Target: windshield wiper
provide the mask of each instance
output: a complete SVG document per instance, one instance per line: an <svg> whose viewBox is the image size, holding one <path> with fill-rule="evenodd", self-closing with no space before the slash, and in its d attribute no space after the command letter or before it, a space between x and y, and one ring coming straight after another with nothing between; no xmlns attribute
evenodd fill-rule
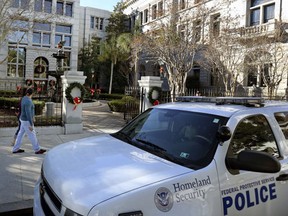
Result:
<svg viewBox="0 0 288 216"><path fill-rule="evenodd" d="M157 156L161 157L170 161L176 163L180 165L185 165L185 163L184 163L178 159L174 156L170 154L167 153L167 150L154 144L149 141L138 138L136 138L136 141L140 142L148 146L154 150L156 150L156 152L154 152Z"/></svg>
<svg viewBox="0 0 288 216"><path fill-rule="evenodd" d="M122 132L118 132L110 135L115 136L113 137L117 138L121 140L129 143L130 145L132 143L131 140L130 136L127 134Z"/></svg>
<svg viewBox="0 0 288 216"><path fill-rule="evenodd" d="M149 141L138 138L136 138L136 141L140 142L152 148L154 149L152 150L157 150L162 152L166 152L166 149L163 148L158 146L159 145L154 144Z"/></svg>

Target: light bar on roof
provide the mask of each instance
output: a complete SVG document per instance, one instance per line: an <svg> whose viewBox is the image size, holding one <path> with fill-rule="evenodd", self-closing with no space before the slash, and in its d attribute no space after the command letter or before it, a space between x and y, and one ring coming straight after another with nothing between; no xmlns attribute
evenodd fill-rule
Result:
<svg viewBox="0 0 288 216"><path fill-rule="evenodd" d="M230 104L242 105L249 106L263 106L265 101L264 98L258 97L214 97L196 96L180 96L182 97L177 97L176 100L178 102L205 102L216 103L217 105Z"/></svg>

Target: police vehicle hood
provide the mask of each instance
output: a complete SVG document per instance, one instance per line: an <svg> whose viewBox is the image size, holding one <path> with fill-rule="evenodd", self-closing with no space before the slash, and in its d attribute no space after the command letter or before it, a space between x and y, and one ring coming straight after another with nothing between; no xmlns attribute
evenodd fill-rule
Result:
<svg viewBox="0 0 288 216"><path fill-rule="evenodd" d="M100 203L120 195L127 193L142 187L173 177L189 172L191 172L191 170L168 161L130 145L109 135L100 135L102 136L91 137L66 143L58 146L49 151L43 163L43 174L51 188L66 207L82 212Z"/></svg>

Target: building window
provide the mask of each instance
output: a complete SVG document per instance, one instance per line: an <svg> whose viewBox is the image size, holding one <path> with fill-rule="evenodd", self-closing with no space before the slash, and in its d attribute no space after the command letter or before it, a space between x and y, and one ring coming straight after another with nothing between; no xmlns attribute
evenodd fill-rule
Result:
<svg viewBox="0 0 288 216"><path fill-rule="evenodd" d="M211 16L211 33L213 37L218 37L220 33L220 14L216 14L216 15Z"/></svg>
<svg viewBox="0 0 288 216"><path fill-rule="evenodd" d="M156 19L157 17L157 5L156 4L152 6L152 20Z"/></svg>
<svg viewBox="0 0 288 216"><path fill-rule="evenodd" d="M264 6L264 23L266 23L270 20L273 20L275 16L275 4L271 4L271 5Z"/></svg>
<svg viewBox="0 0 288 216"><path fill-rule="evenodd" d="M186 4L185 0L180 0L180 10L182 10L186 8Z"/></svg>
<svg viewBox="0 0 288 216"><path fill-rule="evenodd" d="M22 20L17 20L13 22L11 26L12 30L10 32L7 37L9 43L11 44L15 43L20 44L28 44L28 31L29 25L28 21Z"/></svg>
<svg viewBox="0 0 288 216"><path fill-rule="evenodd" d="M17 8L21 8L27 10L29 9L29 6L30 0L12 0L11 5L12 7Z"/></svg>
<svg viewBox="0 0 288 216"><path fill-rule="evenodd" d="M201 21L199 20L195 21L193 23L193 31L194 39L196 42L200 41L201 37Z"/></svg>
<svg viewBox="0 0 288 216"><path fill-rule="evenodd" d="M158 4L158 16L160 17L164 15L163 1L160 1Z"/></svg>
<svg viewBox="0 0 288 216"><path fill-rule="evenodd" d="M181 38L184 39L185 39L186 30L185 25L179 25L178 27L178 31Z"/></svg>
<svg viewBox="0 0 288 216"><path fill-rule="evenodd" d="M140 23L142 26L143 22L143 12L140 12Z"/></svg>
<svg viewBox="0 0 288 216"><path fill-rule="evenodd" d="M47 23L36 23L38 22L34 23L33 34L33 46L48 47L52 46L51 45L51 24Z"/></svg>
<svg viewBox="0 0 288 216"><path fill-rule="evenodd" d="M55 42L56 46L60 41L65 41L65 47L71 47L72 41L72 26L60 25L56 25Z"/></svg>
<svg viewBox="0 0 288 216"><path fill-rule="evenodd" d="M52 0L45 0L44 3L44 12L48 13L52 13Z"/></svg>
<svg viewBox="0 0 288 216"><path fill-rule="evenodd" d="M99 29L99 17L95 17L95 25L96 29Z"/></svg>
<svg viewBox="0 0 288 216"><path fill-rule="evenodd" d="M267 81L265 82L269 82L270 76L270 74L269 76L272 66L272 64L270 63L266 63L262 65L249 65L247 69L246 68L248 75L247 82L247 86L264 87L265 87L265 83L264 79Z"/></svg>
<svg viewBox="0 0 288 216"><path fill-rule="evenodd" d="M66 57L64 60L63 65L63 69L66 70L70 70L70 65L71 53L67 51L63 52L65 53L65 57Z"/></svg>
<svg viewBox="0 0 288 216"><path fill-rule="evenodd" d="M29 34L25 31L17 30L13 31L11 31L8 36L8 41L10 44L15 43L24 44L28 44L28 38L27 34Z"/></svg>
<svg viewBox="0 0 288 216"><path fill-rule="evenodd" d="M147 23L148 22L148 18L149 14L148 9L145 9L144 12L144 23Z"/></svg>
<svg viewBox="0 0 288 216"><path fill-rule="evenodd" d="M56 13L60 15L64 15L64 3L62 2L57 2L57 4Z"/></svg>
<svg viewBox="0 0 288 216"><path fill-rule="evenodd" d="M47 74L48 68L49 67L48 60L46 58L42 57L38 57L34 62L34 78L40 78L45 79L47 78Z"/></svg>
<svg viewBox="0 0 288 216"><path fill-rule="evenodd" d="M91 16L90 23L90 28L93 28L91 29L95 28L100 30L104 30L104 18L96 17Z"/></svg>
<svg viewBox="0 0 288 216"><path fill-rule="evenodd" d="M34 5L34 10L38 12L41 12L52 13L52 0L35 0Z"/></svg>
<svg viewBox="0 0 288 216"><path fill-rule="evenodd" d="M72 11L73 7L73 3L66 3L65 8L65 15L71 17L72 17L72 13L73 15Z"/></svg>
<svg viewBox="0 0 288 216"><path fill-rule="evenodd" d="M24 47L15 47L9 46L8 49L8 59L7 76L12 77L24 77L25 75L25 67L26 51Z"/></svg>
<svg viewBox="0 0 288 216"><path fill-rule="evenodd" d="M99 29L99 30L103 30L104 20L104 18L100 18Z"/></svg>
<svg viewBox="0 0 288 216"><path fill-rule="evenodd" d="M251 1L250 10L250 26L260 25L261 24L269 22L269 20L273 20L275 17L275 3L266 3L269 1L265 0L253 0ZM271 2L270 0L269 2Z"/></svg>
<svg viewBox="0 0 288 216"><path fill-rule="evenodd" d="M265 3L269 1L272 1L270 0L251 0L251 7L260 5Z"/></svg>
<svg viewBox="0 0 288 216"><path fill-rule="evenodd" d="M178 11L178 0L173 0L172 5L173 12L174 11Z"/></svg>
<svg viewBox="0 0 288 216"><path fill-rule="evenodd" d="M90 28L93 29L94 29L95 25L95 19L92 15L90 18Z"/></svg>

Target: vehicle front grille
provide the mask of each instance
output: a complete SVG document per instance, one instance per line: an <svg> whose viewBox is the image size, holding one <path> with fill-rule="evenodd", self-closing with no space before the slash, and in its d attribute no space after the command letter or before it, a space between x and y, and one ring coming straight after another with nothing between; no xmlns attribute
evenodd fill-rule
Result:
<svg viewBox="0 0 288 216"><path fill-rule="evenodd" d="M41 203L43 210L44 211L46 215L53 216L55 215L49 206L44 197L45 192L46 193L55 207L60 214L61 211L62 203L61 199L57 196L51 188L44 176L42 172L41 176L42 178L42 182L40 185L40 191Z"/></svg>

